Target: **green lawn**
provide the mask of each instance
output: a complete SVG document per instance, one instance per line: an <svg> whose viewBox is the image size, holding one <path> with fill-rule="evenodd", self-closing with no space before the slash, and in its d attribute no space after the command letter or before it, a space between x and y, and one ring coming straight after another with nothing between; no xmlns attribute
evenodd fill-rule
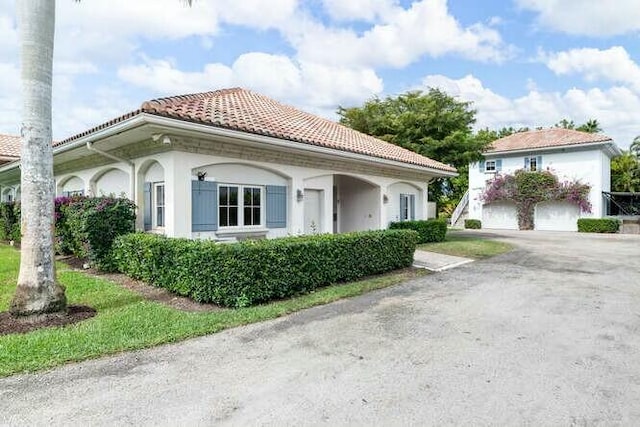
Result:
<svg viewBox="0 0 640 427"><path fill-rule="evenodd" d="M273 303L242 309L227 309L204 313L193 313L177 310L156 302L147 301L137 294L106 280L89 276L81 272L71 271L59 264L58 273L59 281L65 286L69 305L89 305L97 310L97 315L90 319L68 327L44 329L24 334L0 335L0 377L22 372L46 369L72 361L78 361L123 351L143 348L216 332L232 327L274 318L303 309L400 283L421 273L407 270L355 282L323 288L311 294ZM19 263L19 252L10 247L0 244L0 311L6 311L15 288Z"/></svg>
<svg viewBox="0 0 640 427"><path fill-rule="evenodd" d="M507 252L514 248L510 244L477 236L471 235L449 230L444 242L430 243L419 245L418 249L451 255L479 259L487 258Z"/></svg>

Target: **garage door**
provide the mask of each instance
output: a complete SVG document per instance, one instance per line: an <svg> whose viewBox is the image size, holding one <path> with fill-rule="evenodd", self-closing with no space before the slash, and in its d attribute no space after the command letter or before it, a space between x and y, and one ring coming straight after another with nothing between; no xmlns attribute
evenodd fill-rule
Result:
<svg viewBox="0 0 640 427"><path fill-rule="evenodd" d="M536 230L555 231L577 231L577 221L580 216L580 212L578 207L572 204L565 202L545 202L537 204L535 210L534 224Z"/></svg>
<svg viewBox="0 0 640 427"><path fill-rule="evenodd" d="M496 203L486 204L482 206L482 228L495 229L503 229L518 230L517 213L515 204L506 202L500 202Z"/></svg>

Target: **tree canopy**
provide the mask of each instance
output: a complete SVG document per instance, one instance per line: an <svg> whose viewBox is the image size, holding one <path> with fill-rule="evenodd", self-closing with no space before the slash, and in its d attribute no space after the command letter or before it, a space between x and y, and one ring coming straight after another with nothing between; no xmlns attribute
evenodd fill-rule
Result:
<svg viewBox="0 0 640 427"><path fill-rule="evenodd" d="M427 92L412 91L393 97L371 99L361 107L346 108L340 107L338 113L342 124L357 130L411 150L444 163L460 168L467 166L469 162L480 160L487 141L474 137L472 127L475 122L476 111L472 107L470 102L459 101L438 89L431 89Z"/></svg>
<svg viewBox="0 0 640 427"><path fill-rule="evenodd" d="M476 111L470 102L460 101L440 90L432 88L426 92L412 91L393 97L373 98L360 107L347 108L339 107L338 112L341 123L356 130L379 138L444 163L452 165L458 169L459 177L441 179L434 185L430 186L430 199L439 202L440 206L447 205L449 210L453 210L457 202L468 188L468 164L482 159L482 152L495 138L476 137L473 133L472 127L475 122Z"/></svg>

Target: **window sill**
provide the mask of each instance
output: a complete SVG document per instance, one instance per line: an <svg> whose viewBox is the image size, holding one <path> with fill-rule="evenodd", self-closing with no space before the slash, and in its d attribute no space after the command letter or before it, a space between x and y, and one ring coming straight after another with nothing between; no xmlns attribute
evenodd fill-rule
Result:
<svg viewBox="0 0 640 427"><path fill-rule="evenodd" d="M258 239L265 238L269 230L264 228L255 229L220 229L215 233L219 237L234 237L238 240L253 239Z"/></svg>

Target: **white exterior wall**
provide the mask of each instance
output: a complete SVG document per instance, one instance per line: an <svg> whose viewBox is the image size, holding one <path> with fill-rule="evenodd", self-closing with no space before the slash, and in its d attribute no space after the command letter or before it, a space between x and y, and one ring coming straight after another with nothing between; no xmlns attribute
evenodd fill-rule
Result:
<svg viewBox="0 0 640 427"><path fill-rule="evenodd" d="M124 196L126 199L131 197L130 191L129 174L119 169L111 169L97 179L93 185L95 189L91 192L97 196L112 196L119 197Z"/></svg>
<svg viewBox="0 0 640 427"><path fill-rule="evenodd" d="M558 176L560 181L568 180L572 181L577 180L591 186L589 198L592 205L592 213L581 213L579 217L601 217L605 215L602 191L607 191L610 187L610 160L606 153L599 149L594 150L542 152L521 153L504 155L487 156L487 160L502 159L502 172L511 174L524 167L524 158L528 156L542 156L542 169L548 169ZM480 198L486 186L487 181L493 178L494 174L480 172L478 163L470 164L469 173L469 187L470 191L469 206L469 218L483 220L482 204ZM558 211L559 216L565 215L565 209L561 206ZM548 211L548 206L544 209Z"/></svg>
<svg viewBox="0 0 640 427"><path fill-rule="evenodd" d="M298 201L297 190L318 190L322 196L321 204L323 217L318 232L333 233L334 187L344 191L337 197L339 205L338 232L357 230L386 228L389 222L396 220L399 214L399 193L416 194L416 219L426 219L427 183L371 175L338 173L332 170L244 160L235 158L175 151L171 151L132 159L135 171L132 185L131 178L132 165L124 162L115 162L105 166L87 168L56 175L57 192L84 190L86 195L119 194L124 193L137 204L139 209L136 226L140 230L144 229L142 208L145 182L165 181L165 228L151 231L174 237L201 238L219 238L219 232L191 232L191 181L195 179L198 171L207 172L206 179L235 184L270 185L286 185L288 189L287 228L264 230L268 238L303 234L305 229L304 218L304 198ZM14 186L2 186L2 195L6 194L5 189L10 188L14 193L18 182ZM357 190L365 188L364 195Z"/></svg>
<svg viewBox="0 0 640 427"><path fill-rule="evenodd" d="M399 182L388 187L387 196L388 194L388 201L386 209L387 213L387 223L400 221L400 194L407 194L414 195L416 202L415 211L416 219L427 219L425 191L421 188L405 182Z"/></svg>
<svg viewBox="0 0 640 427"><path fill-rule="evenodd" d="M84 190L85 195L97 196L113 194L119 196L123 193L130 199L130 185L129 176L130 167L124 163L115 163L110 165L74 171L73 173L57 174L55 177L57 184L57 195L62 195L63 191L73 191Z"/></svg>
<svg viewBox="0 0 640 427"><path fill-rule="evenodd" d="M288 202L287 228L266 230L267 238L271 238L303 234L305 229L304 218L304 200L297 200L297 190L304 192L305 188L321 191L324 198L322 202L324 217L321 226L321 233L333 233L333 188L335 183L340 188L340 177L347 175L330 170L244 160L227 157L180 152L176 151L162 154L171 158L170 162L176 165L174 175L177 179L172 190L168 173L166 177L167 187L167 226L164 231L168 236L199 238L217 238L220 232L191 232L191 181L197 171L207 172L206 179L221 182L260 185L286 185L289 193ZM391 185L397 183L397 179L368 175L354 174L349 177L369 182L373 185L364 199L347 189L347 193L338 196L338 202L347 204L341 206L338 218L340 232L354 228L359 230L385 228L389 221L387 208L383 201L383 196ZM426 219L426 210L419 207L426 203L427 183L407 181L416 194L416 219ZM170 216L169 209L171 203L176 212L174 216ZM364 214L354 214L352 218L350 211L356 212L365 210ZM374 198L378 201L377 206L372 203Z"/></svg>

